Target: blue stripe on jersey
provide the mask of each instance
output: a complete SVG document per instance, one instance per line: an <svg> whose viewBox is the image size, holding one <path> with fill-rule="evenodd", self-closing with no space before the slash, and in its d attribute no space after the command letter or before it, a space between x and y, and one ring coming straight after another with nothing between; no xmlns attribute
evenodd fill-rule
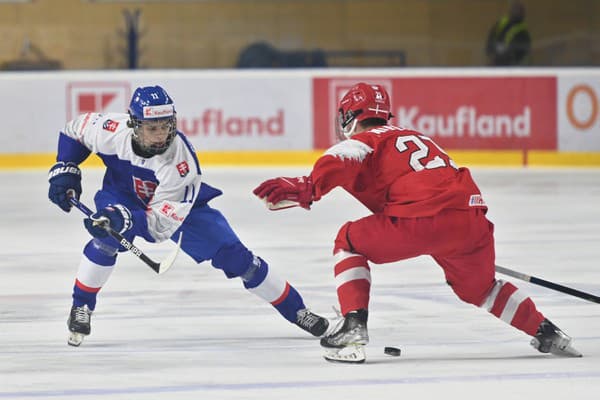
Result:
<svg viewBox="0 0 600 400"><path fill-rule="evenodd" d="M131 200L137 200L144 209L153 196L154 190L159 183L154 173L152 170L132 165L130 161L120 159L115 155L110 155L97 153L107 167L103 182L103 189L113 193L118 193L125 196Z"/></svg>
<svg viewBox="0 0 600 400"><path fill-rule="evenodd" d="M186 147L191 154L194 161L195 161L197 174L201 175L201 171L198 159L197 158L194 148L183 133L177 130L177 134L182 140L186 146Z"/></svg>
<svg viewBox="0 0 600 400"><path fill-rule="evenodd" d="M68 136L61 131L59 135L58 146L57 161L72 162L76 163L78 165L86 159L90 155L91 151L78 141Z"/></svg>

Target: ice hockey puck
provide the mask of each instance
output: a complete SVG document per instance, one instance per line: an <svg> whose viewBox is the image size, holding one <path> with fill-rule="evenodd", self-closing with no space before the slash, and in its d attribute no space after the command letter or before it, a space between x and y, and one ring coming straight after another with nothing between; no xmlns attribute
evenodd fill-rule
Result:
<svg viewBox="0 0 600 400"><path fill-rule="evenodd" d="M388 355L395 356L399 356L401 355L401 351L399 348L393 347L385 347L384 349L384 353Z"/></svg>

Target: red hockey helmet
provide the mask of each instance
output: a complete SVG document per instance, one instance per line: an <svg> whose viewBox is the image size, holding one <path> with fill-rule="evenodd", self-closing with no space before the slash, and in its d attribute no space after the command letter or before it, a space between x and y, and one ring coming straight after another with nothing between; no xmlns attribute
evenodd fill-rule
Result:
<svg viewBox="0 0 600 400"><path fill-rule="evenodd" d="M372 118L381 119L387 121L393 117L391 110L390 99L388 93L381 85L373 84L369 84L361 82L352 87L343 97L339 102L338 111L338 119L336 126L338 132L338 136L342 135L346 138L350 138L354 133L357 122Z"/></svg>

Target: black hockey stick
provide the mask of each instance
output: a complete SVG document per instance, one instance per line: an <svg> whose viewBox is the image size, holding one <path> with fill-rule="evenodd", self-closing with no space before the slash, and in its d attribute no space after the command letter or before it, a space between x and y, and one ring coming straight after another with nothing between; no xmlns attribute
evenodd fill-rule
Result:
<svg viewBox="0 0 600 400"><path fill-rule="evenodd" d="M497 265L495 267L497 272L535 284L580 298L596 303L600 303L600 297L552 282L533 276L528 275Z"/></svg>
<svg viewBox="0 0 600 400"><path fill-rule="evenodd" d="M138 248L119 233L113 230L109 225L104 225L103 228L116 240L124 247L141 260L158 274L163 274L172 266L178 254L180 248L182 235L180 235L176 248L168 255L166 259L159 263L152 260ZM70 197L71 204L73 205L89 217L94 213L94 212L74 197Z"/></svg>

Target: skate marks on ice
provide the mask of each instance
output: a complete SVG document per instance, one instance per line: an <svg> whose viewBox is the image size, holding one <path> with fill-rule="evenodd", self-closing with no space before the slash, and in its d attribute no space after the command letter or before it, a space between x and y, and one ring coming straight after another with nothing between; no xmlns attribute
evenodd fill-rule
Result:
<svg viewBox="0 0 600 400"><path fill-rule="evenodd" d="M0 197L3 220L0 235L0 399L198 399L249 399L364 398L393 399L401 397L480 399L483 393L490 400L545 398L543 399L589 398L600 389L600 308L596 305L523 282L514 282L534 297L541 310L569 334L585 356L580 359L560 359L538 353L529 346L529 338L474 307L459 302L444 283L441 271L426 257L372 269L373 288L366 363L361 365L330 364L323 360L318 340L278 317L272 309L242 289L240 282L229 281L207 264L197 266L182 254L167 275L157 277L134 257L122 254L116 271L100 294L91 334L79 348L67 347L67 319L74 276L82 247L88 239L77 213L64 214L46 200L46 171L0 172L0 184L11 189L15 195ZM600 170L490 170L473 171L491 207L489 216L496 224L498 264L593 293L600 293L599 247L600 239ZM216 205L225 212L243 240L301 291L310 309L334 317L331 308L336 302L330 255L334 235L344 222L367 214L341 192L331 193L335 199L314 204L310 213L300 209L269 213L250 193L255 184L275 175L302 175L304 169L204 168L205 179L226 191ZM84 170L84 201L89 203L101 174ZM139 243L149 255L161 259L171 247ZM401 348L401 357L390 357L382 352L386 345Z"/></svg>

